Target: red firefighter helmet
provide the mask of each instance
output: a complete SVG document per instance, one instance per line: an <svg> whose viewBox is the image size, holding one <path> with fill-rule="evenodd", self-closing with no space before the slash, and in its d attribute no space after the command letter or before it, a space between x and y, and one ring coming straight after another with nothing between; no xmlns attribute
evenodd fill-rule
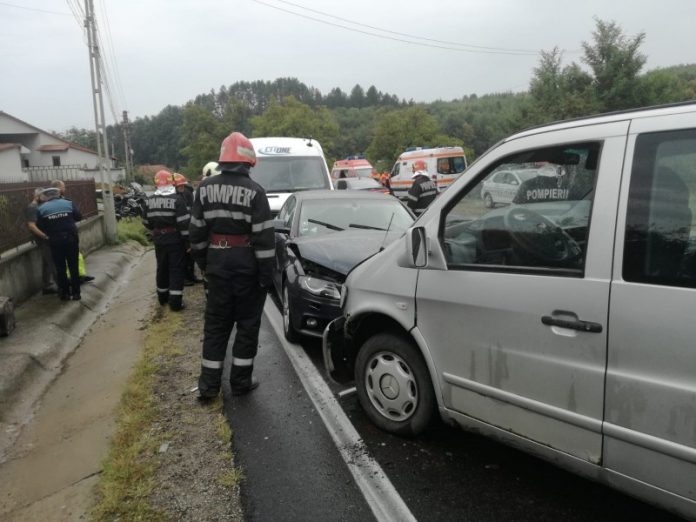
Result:
<svg viewBox="0 0 696 522"><path fill-rule="evenodd" d="M174 185L174 177L172 173L166 170L159 170L155 175L154 179L156 187L163 187L167 186Z"/></svg>
<svg viewBox="0 0 696 522"><path fill-rule="evenodd" d="M246 163L253 167L256 163L256 157L253 146L248 138L239 132L233 132L227 137L222 142L219 160L220 163L226 163L239 162Z"/></svg>
<svg viewBox="0 0 696 522"><path fill-rule="evenodd" d="M413 164L413 171L415 172L419 171L423 171L427 173L427 165L425 161L423 160L416 160Z"/></svg>
<svg viewBox="0 0 696 522"><path fill-rule="evenodd" d="M174 173L173 175L174 185L176 187L186 185L188 182L187 178L182 174L178 173Z"/></svg>

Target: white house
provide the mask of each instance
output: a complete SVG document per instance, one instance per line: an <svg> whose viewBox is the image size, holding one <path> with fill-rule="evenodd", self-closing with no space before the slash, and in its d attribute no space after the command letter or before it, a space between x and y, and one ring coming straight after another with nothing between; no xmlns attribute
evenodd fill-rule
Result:
<svg viewBox="0 0 696 522"><path fill-rule="evenodd" d="M80 179L98 177L98 157L96 152L77 145L23 121L0 110L0 182L29 181L55 179ZM111 158L112 179L120 178L121 169L115 170L115 158Z"/></svg>

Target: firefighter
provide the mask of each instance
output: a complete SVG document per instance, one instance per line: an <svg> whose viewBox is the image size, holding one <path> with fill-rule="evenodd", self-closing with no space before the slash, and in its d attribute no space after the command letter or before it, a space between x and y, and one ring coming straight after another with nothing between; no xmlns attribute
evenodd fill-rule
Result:
<svg viewBox="0 0 696 522"><path fill-rule="evenodd" d="M211 161L204 166L202 170L202 179L206 179L208 177L220 174L220 168L218 162Z"/></svg>
<svg viewBox="0 0 696 522"><path fill-rule="evenodd" d="M379 181L383 186L389 190L390 194L394 195L391 186L391 182L390 173L388 172L383 172L379 177Z"/></svg>
<svg viewBox="0 0 696 522"><path fill-rule="evenodd" d="M183 198L177 195L175 187L173 174L165 170L161 170L156 173L155 178L156 192L147 198L145 214L142 221L145 227L151 230L157 262L156 283L158 299L161 305L169 304L171 310L178 311L183 308L183 293L186 257L186 251L190 249L188 240L190 216Z"/></svg>
<svg viewBox="0 0 696 522"><path fill-rule="evenodd" d="M188 182L187 178L182 174L178 173L174 173L174 183L177 194L184 200L187 210L190 213L193 204L194 192L193 188ZM186 287L202 281L195 276L195 264L189 248L186 254L185 277L184 283Z"/></svg>
<svg viewBox="0 0 696 522"><path fill-rule="evenodd" d="M242 395L258 387L258 381L252 376L254 359L257 353L260 322L267 289L271 286L275 252L275 238L271 212L264 189L249 177L250 169L257 163L252 143L241 133L233 132L222 143L219 162L221 173L205 178L198 187L193 205L190 233L193 254L208 283L208 298L206 304L201 372L198 383L199 397L204 400L216 397L220 390L224 359L229 338L235 324L237 329L232 349L232 363L230 381L232 395Z"/></svg>
<svg viewBox="0 0 696 522"><path fill-rule="evenodd" d="M422 214L437 196L437 187L434 181L429 178L426 162L422 160L418 160L413 163L413 183L407 194L407 205L414 213L418 217Z"/></svg>

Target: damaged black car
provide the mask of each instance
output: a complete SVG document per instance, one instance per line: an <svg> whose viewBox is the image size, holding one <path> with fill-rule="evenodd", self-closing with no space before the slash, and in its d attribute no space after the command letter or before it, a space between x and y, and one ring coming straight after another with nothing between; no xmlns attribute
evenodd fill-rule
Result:
<svg viewBox="0 0 696 522"><path fill-rule="evenodd" d="M342 285L351 269L364 260L372 256L403 234L414 221L414 216L398 199L383 194L360 191L309 191L295 193L286 201L275 221L276 243L276 265L274 275L274 285L281 302L285 336L290 341L296 341L300 335L320 337L326 325L339 315Z"/></svg>

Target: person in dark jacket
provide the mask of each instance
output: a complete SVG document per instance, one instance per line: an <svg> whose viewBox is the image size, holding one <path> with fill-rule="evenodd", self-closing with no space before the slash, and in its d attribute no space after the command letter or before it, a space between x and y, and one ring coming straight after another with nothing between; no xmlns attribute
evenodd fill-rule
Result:
<svg viewBox="0 0 696 522"><path fill-rule="evenodd" d="M38 247L42 258L42 275L43 289L42 293L45 295L58 293L56 282L56 275L55 266L52 260L50 246L47 240L44 239L45 235L37 226L38 216L38 207L43 201L41 195L44 189L38 187L34 192L34 198L26 208L25 215L27 226L32 235L34 240Z"/></svg>
<svg viewBox="0 0 696 522"><path fill-rule="evenodd" d="M186 251L190 249L188 238L189 230L190 214L183 199L176 192L174 184L174 176L166 170L159 170L155 176L155 184L157 188L154 194L148 197L143 222L144 226L151 231L157 260L156 284L158 299L161 305L169 303L171 310L178 311L183 308L183 293L186 257Z"/></svg>
<svg viewBox="0 0 696 522"><path fill-rule="evenodd" d="M193 187L189 184L187 179L183 174L175 173L174 176L174 183L177 194L184 200L187 210L190 212L192 208L194 197L194 192ZM185 276L184 283L187 287L202 281L195 276L195 264L190 249L186 252Z"/></svg>
<svg viewBox="0 0 696 522"><path fill-rule="evenodd" d="M264 189L249 177L250 169L257 163L252 143L242 133L234 132L223 141L219 161L222 174L205 178L197 189L192 211L190 234L192 252L208 283L208 296L206 304L202 360L198 388L200 399L216 398L220 390L224 359L229 338L235 324L237 329L232 351L232 364L230 378L231 390L234 395L245 394L258 386L258 381L252 376L254 359L257 353L260 323L267 290L271 286L275 252L275 238L271 212Z"/></svg>
<svg viewBox="0 0 696 522"><path fill-rule="evenodd" d="M414 174L413 175L413 183L407 194L407 205L414 213L418 217L422 214L437 196L437 187L434 181L430 179L425 161L421 160L416 160L413 165Z"/></svg>
<svg viewBox="0 0 696 522"><path fill-rule="evenodd" d="M72 201L61 197L60 190L56 188L49 188L42 191L41 198L46 201L38 206L38 214L37 227L43 234L43 239L48 241L56 271L55 275L58 288L58 293L61 300L81 300L78 259L79 255L79 238L76 223L82 219L81 213ZM70 276L69 281L67 271Z"/></svg>

